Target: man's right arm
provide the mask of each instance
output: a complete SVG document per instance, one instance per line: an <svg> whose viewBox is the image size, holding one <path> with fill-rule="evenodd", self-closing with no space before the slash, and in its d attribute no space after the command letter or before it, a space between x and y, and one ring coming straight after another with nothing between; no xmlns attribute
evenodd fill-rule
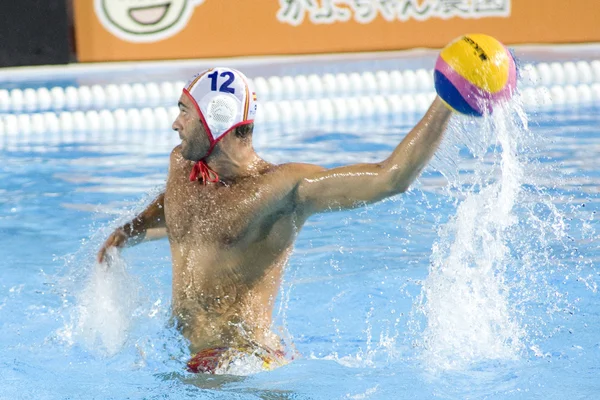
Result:
<svg viewBox="0 0 600 400"><path fill-rule="evenodd" d="M164 193L161 193L146 209L132 220L121 227L117 228L107 239L98 253L98 262L103 262L108 249L112 247L116 247L120 248L133 246L144 241L160 239L166 237L166 229L164 207Z"/></svg>
<svg viewBox="0 0 600 400"><path fill-rule="evenodd" d="M296 194L298 203L302 205L306 216L329 210L340 210L353 208L365 204L369 204L406 191L427 164L437 149L445 132L452 113L449 108L445 106L440 98L436 98L424 116L414 128L410 131L387 159L379 163L349 165L326 170L320 169L305 169L306 174L298 184Z"/></svg>

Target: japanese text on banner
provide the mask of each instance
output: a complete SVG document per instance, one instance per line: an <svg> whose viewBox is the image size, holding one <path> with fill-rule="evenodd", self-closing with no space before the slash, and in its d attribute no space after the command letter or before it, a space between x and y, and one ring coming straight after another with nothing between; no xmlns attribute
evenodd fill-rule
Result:
<svg viewBox="0 0 600 400"><path fill-rule="evenodd" d="M352 20L364 24L369 23L379 16L388 21L405 21L413 19L422 21L433 18L447 19L456 17L473 19L488 17L510 17L511 0L279 0L281 6L276 16L280 22L296 26L302 24L306 18L313 24L330 24Z"/></svg>

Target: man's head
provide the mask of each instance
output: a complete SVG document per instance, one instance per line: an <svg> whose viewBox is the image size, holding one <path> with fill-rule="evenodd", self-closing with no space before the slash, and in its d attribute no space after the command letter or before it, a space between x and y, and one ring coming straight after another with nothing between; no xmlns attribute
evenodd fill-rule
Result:
<svg viewBox="0 0 600 400"><path fill-rule="evenodd" d="M247 78L239 71L228 68L213 68L194 76L183 90L179 103L180 112L173 124L173 129L179 132L182 142L182 155L187 159L197 161L206 158L212 151L216 144L230 132L236 129L236 136L247 137L251 133L257 106L256 95Z"/></svg>

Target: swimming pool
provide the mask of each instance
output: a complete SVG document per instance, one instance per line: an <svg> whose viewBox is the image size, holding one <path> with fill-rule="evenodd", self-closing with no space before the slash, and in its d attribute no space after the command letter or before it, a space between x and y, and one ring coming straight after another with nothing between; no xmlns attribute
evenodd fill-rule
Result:
<svg viewBox="0 0 600 400"><path fill-rule="evenodd" d="M524 113L518 105L490 122L457 119L431 165L410 192L367 208L312 217L299 236L276 307L275 328L291 341L302 356L289 365L268 373L244 362L223 376L192 376L182 371L188 355L184 341L169 324L170 264L167 242L151 242L126 250L114 269L106 272L94 265L94 254L112 227L134 215L165 182L168 152L176 143L176 134L160 130L102 133L70 131L3 136L0 173L0 260L1 398L117 398L285 398L462 399L466 398L533 399L594 398L599 390L600 309L597 305L598 223L600 172L597 150L600 146L598 104L572 108L542 108ZM329 165L383 160L419 117L417 110L397 118L366 116L341 122L321 122L302 130L267 122L256 133L257 151L271 162L298 161ZM405 63L418 68L417 57Z"/></svg>

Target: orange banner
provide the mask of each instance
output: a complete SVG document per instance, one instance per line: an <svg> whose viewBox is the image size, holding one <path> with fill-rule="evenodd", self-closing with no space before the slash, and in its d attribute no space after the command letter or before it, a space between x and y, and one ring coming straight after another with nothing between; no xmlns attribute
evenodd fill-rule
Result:
<svg viewBox="0 0 600 400"><path fill-rule="evenodd" d="M84 62L205 58L218 57L396 50L419 47L440 48L461 34L479 32L494 36L506 44L595 42L600 40L598 21L600 17L600 0L565 1L561 0L268 0L74 0L76 40L78 60Z"/></svg>

